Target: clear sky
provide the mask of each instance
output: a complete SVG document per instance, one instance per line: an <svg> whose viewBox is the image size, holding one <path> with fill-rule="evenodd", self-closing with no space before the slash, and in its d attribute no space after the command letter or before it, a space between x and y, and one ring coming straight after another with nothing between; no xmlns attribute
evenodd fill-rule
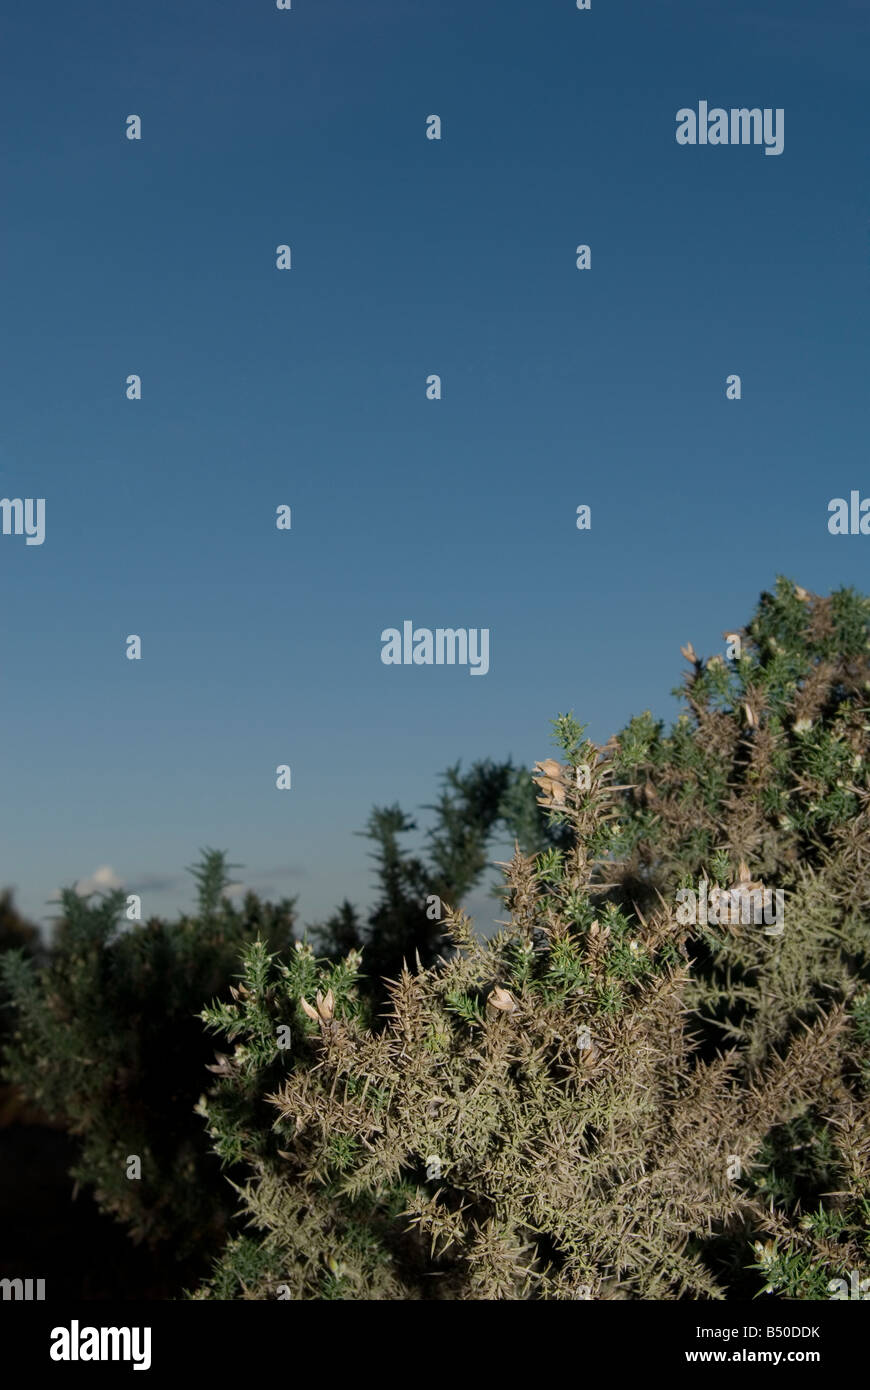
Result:
<svg viewBox="0 0 870 1390"><path fill-rule="evenodd" d="M870 304L870 10L865 0L596 1L584 12L571 0L296 0L286 13L269 0L47 0L5 7L1 23L0 497L46 498L45 543L0 534L0 877L26 912L43 919L49 894L103 868L143 895L144 912L168 913L193 897L184 870L204 844L228 849L248 884L271 895L298 894L302 920L315 921L345 896L370 903L369 846L356 836L373 804L430 802L445 765L491 755L530 763L551 753L549 719L571 707L600 741L645 707L670 718L686 639L709 655L781 572L814 590L867 585L870 537L829 535L827 501L856 489L869 496L867 327ZM490 670L382 664L380 632L409 619L417 626L490 629ZM677 145L676 112L711 106L784 109L784 149ZM142 636L143 660L126 660L126 635ZM275 789L277 765L292 766L292 791ZM725 400L728 374L742 376L742 400ZM426 400L428 374L442 375L443 399ZM592 530L577 531L577 505L592 506ZM292 506L292 530L275 529L278 505ZM292 270L276 269L277 245L291 245ZM141 375L142 400L126 399L127 376ZM125 138L129 114L141 116L142 140ZM429 115L442 117L441 141L425 138ZM576 269L578 244L591 246L591 269Z"/></svg>

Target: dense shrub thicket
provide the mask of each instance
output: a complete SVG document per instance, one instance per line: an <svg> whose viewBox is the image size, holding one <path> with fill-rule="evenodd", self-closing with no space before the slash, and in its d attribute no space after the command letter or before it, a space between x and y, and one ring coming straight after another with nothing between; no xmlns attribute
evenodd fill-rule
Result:
<svg viewBox="0 0 870 1390"><path fill-rule="evenodd" d="M229 881L223 854L208 850L194 872L199 886L199 913L168 924L155 918L141 923L126 923L124 893L111 893L94 903L69 890L62 894L61 915L50 951L29 957L12 949L3 956L3 979L15 1005L15 1029L5 1048L5 1072L50 1119L59 1119L81 1142L81 1156L71 1176L93 1190L99 1205L125 1223L134 1240L171 1243L174 1258L185 1259L194 1249L219 1245L232 1209L232 1195L218 1164L202 1141L201 1126L191 1111L210 1055L195 1017L203 999L227 987L243 946L261 938L273 949L285 949L292 940L292 904L263 905L252 896L238 909L222 894ZM141 1178L128 1177L133 1156L141 1160Z"/></svg>
<svg viewBox="0 0 870 1390"><path fill-rule="evenodd" d="M27 1113L64 1126L80 1143L80 1158L70 1175L139 1241L153 1248L169 1288L178 1269L203 1268L222 1246L237 1199L195 1109L215 1056L199 1017L204 1004L233 988L243 947L261 940L271 951L291 951L296 927L294 901L268 904L249 892L238 907L228 895L232 868L223 852L206 849L192 871L199 892L196 910L171 923L151 915L141 922L128 920L124 892L82 897L73 889L63 892L52 942L41 945L37 929L20 918L8 893L0 898L0 1005L0 1045L8 1087L0 1093L0 1123L21 1113L25 1096L39 1109ZM429 899L460 899L487 869L487 845L527 779L510 764L483 760L464 772L457 766L446 771L423 855L403 850L400 837L417 826L398 806L374 808L364 834L374 842L379 896L367 922L348 901L310 934L326 957L337 957L352 947L366 949L370 996L384 998L382 976L400 968L406 952L429 962L437 958L442 931Z"/></svg>
<svg viewBox="0 0 870 1390"><path fill-rule="evenodd" d="M670 730L646 712L599 748L570 715L555 720L556 751L533 772L489 762L448 770L424 854L407 853L400 839L414 824L395 806L371 814L381 897L366 925L348 902L308 940L294 940L292 903L269 908L251 895L241 911L224 901L224 857L203 859L198 917L117 929L120 902L87 903L66 894L63 923L46 964L8 951L4 976L16 1009L6 1074L84 1137L79 1176L138 1236L224 1242L212 1274L194 1298L628 1299L831 1296L831 1280L870 1276L870 836L868 832L869 601L847 589L819 598L782 579L721 653L704 660L687 644L682 713ZM486 870L494 833L510 831L517 846L503 871L504 922L491 940L479 938L459 904ZM124 1157L143 1154L143 1180L126 1178ZM220 1048L204 1072L203 1023Z"/></svg>

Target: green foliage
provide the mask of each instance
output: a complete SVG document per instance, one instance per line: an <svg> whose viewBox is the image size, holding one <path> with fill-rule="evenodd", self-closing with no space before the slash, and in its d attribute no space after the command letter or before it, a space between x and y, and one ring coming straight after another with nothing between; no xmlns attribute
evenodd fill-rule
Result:
<svg viewBox="0 0 870 1390"><path fill-rule="evenodd" d="M83 1137L80 1175L137 1236L220 1252L196 1299L822 1298L834 1279L870 1276L870 643L870 602L847 588L822 599L781 578L726 653L702 659L687 645L682 710L670 729L646 712L599 748L571 712L552 721L557 754L528 770L489 760L448 768L417 851L406 847L418 824L397 805L374 808L364 833L373 844L378 900L366 919L347 901L303 943L292 939L292 905L228 904L225 856L208 850L194 871L200 900L196 917L119 928L120 898L93 903L64 894L62 922L46 959L7 951L3 975L16 1009L7 1075ZM499 890L505 918L492 938L480 940L460 904L486 873L494 840L509 836L517 843ZM740 893L784 894L783 931L738 914L703 921L679 911L676 891L703 889L708 903L739 905ZM143 1155L143 1182L125 1179L123 1156Z"/></svg>
<svg viewBox="0 0 870 1390"><path fill-rule="evenodd" d="M314 943L323 954L335 959L349 950L363 950L370 991L382 998L381 980L399 972L406 961L430 965L446 949L441 904L461 902L489 868L489 844L498 832L511 834L523 848L538 849L553 842L554 835L536 802L528 774L508 761L498 763L487 759L476 762L465 772L458 763L445 770L438 801L424 809L433 812L433 823L424 836L424 853L416 854L406 849L402 838L418 830L418 823L397 805L373 808L363 835L373 842L378 897L365 924L349 902L311 932Z"/></svg>
<svg viewBox="0 0 870 1390"><path fill-rule="evenodd" d="M40 944L39 928L22 917L15 907L11 891L7 889L0 894L0 953L10 950L22 950L30 957L38 951Z"/></svg>
<svg viewBox="0 0 870 1390"><path fill-rule="evenodd" d="M291 940L292 904L263 905L251 894L238 909L221 894L228 881L224 855L206 850L194 872L199 888L200 913L170 924L154 918L142 923L123 920L124 893L88 899L64 891L52 949L43 960L27 959L22 952L8 951L2 961L2 977L13 1006L13 1029L5 1054L5 1075L49 1116L61 1120L82 1142L74 1177L92 1189L99 1205L126 1225L134 1239L169 1243L178 1259L222 1240L233 1197L208 1147L193 1108L206 1080L210 1052L197 1020L204 998L229 988L243 945L258 935L284 949ZM141 1179L128 1178L128 1156L141 1158Z"/></svg>
<svg viewBox="0 0 870 1390"><path fill-rule="evenodd" d="M9 979L17 978L22 988L27 989L28 963L38 959L42 950L39 928L22 917L15 907L11 890L0 893L0 962L8 961ZM4 978L0 964L0 1058L3 1049L8 1043L11 1024L10 989ZM18 1099L11 1087L0 1085L0 1126L19 1109Z"/></svg>
<svg viewBox="0 0 870 1390"><path fill-rule="evenodd" d="M231 1246L196 1297L274 1297L279 1283L295 1298L614 1298L829 1297L830 1280L867 1269L870 1181L867 778L868 602L848 590L821 600L780 579L745 630L740 654L703 661L686 648L692 668L681 689L687 707L669 732L647 712L600 749L570 713L553 722L564 764L547 759L536 767L537 814L530 816L528 779L514 772L478 823L525 824L525 845L505 868L503 931L479 941L459 909L447 912L454 954L408 962L389 986L389 1017L373 1027L356 993L338 994L333 962L313 961L307 983L275 959L267 989L284 1017L299 997L333 1002L306 1025L304 1039L256 1073L248 1068L249 1033L203 1106L218 1145L240 1093L270 1108L241 1126L233 1154L248 1166L241 1205L266 1261L252 1282ZM701 881L727 896L749 882L786 894L785 930L768 934L755 922L679 922L675 894ZM404 865L386 836L406 827L396 818L371 826L382 847L381 872L396 901L426 880L420 865Z"/></svg>

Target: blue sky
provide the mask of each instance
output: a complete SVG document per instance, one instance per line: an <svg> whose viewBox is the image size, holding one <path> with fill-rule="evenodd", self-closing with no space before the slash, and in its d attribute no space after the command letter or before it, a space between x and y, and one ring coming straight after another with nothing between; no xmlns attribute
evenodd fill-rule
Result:
<svg viewBox="0 0 870 1390"><path fill-rule="evenodd" d="M356 836L373 804L430 802L444 766L489 755L530 763L550 753L548 720L571 707L601 742L644 707L669 718L685 640L709 655L780 572L817 591L867 583L870 538L829 536L827 502L856 488L868 495L867 323L870 294L868 175L870 16L865 0L640 3L597 0L583 13L569 0L296 0L288 13L263 0L146 0L134 6L49 2L4 13L0 46L3 187L0 496L46 498L46 543L0 535L0 884L14 885L21 908L42 919L51 892L105 867L143 895L144 912L168 913L192 898L183 870L204 844L228 848L245 882L272 895L297 894L303 921L317 920L343 897L370 903L369 846ZM418 626L488 627L491 670L382 665L380 632L409 618ZM699 104L784 108L785 150L677 146L675 112ZM143 637L143 661L125 659L127 634ZM743 400L725 400L727 374L741 374ZM292 766L293 790L275 790L277 765ZM276 246L292 246L293 270L275 269ZM443 400L426 400L428 374L442 375ZM125 399L128 374L142 376L142 401ZM124 138L128 114L142 117L142 141ZM592 269L575 269L577 244L592 246ZM273 524L280 503L294 510L290 533ZM575 529L578 504L592 506L592 530ZM425 139L430 113L444 122L441 142Z"/></svg>

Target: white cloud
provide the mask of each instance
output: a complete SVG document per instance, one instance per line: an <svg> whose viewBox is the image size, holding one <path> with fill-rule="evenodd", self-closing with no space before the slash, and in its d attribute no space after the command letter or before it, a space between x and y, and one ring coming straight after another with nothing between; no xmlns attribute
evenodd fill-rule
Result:
<svg viewBox="0 0 870 1390"><path fill-rule="evenodd" d="M112 891L124 887L123 882L110 866L104 865L96 869L93 874L88 877L81 879L75 884L75 893L85 899L95 893Z"/></svg>

